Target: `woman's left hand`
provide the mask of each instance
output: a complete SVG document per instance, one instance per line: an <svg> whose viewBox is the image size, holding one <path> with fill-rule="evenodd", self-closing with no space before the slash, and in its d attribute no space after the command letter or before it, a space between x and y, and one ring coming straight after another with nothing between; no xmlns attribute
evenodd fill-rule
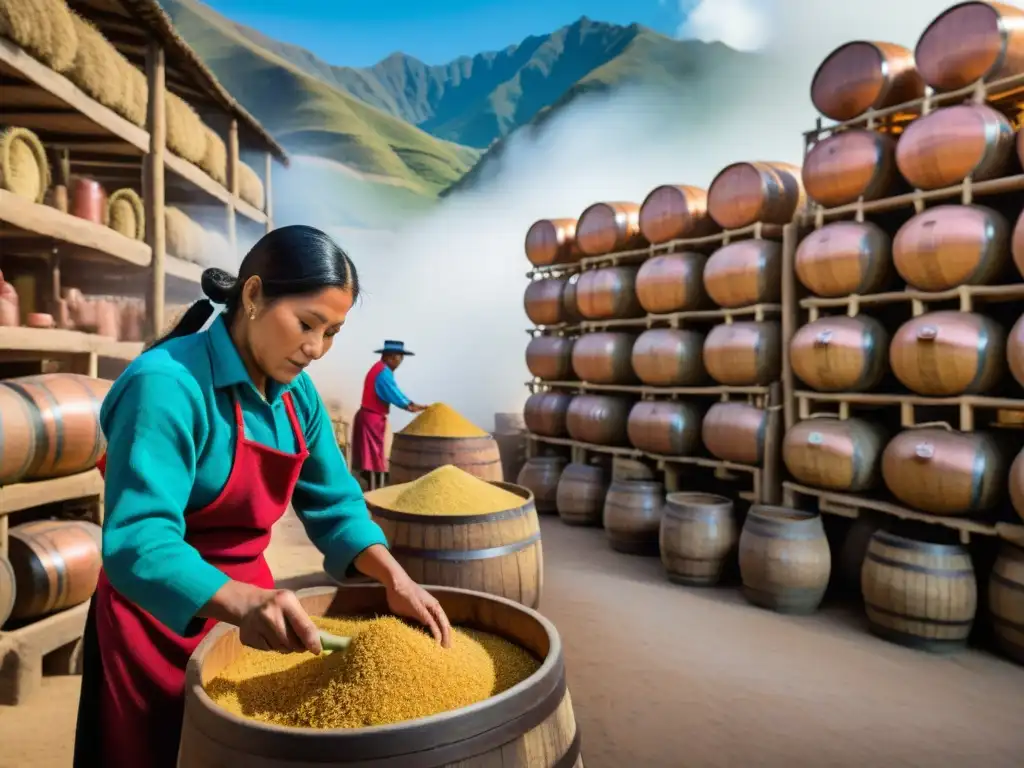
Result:
<svg viewBox="0 0 1024 768"><path fill-rule="evenodd" d="M429 629L435 640L445 648L451 647L451 629L449 621L439 602L422 587L413 581L404 571L386 590L388 606L394 614L417 620Z"/></svg>

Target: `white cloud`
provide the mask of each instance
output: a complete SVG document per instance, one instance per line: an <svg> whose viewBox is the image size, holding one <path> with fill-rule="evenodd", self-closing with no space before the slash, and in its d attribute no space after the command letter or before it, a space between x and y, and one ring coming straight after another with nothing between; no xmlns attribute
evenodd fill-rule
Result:
<svg viewBox="0 0 1024 768"><path fill-rule="evenodd" d="M688 39L694 38L706 42L721 42L736 50L751 51L763 49L771 40L772 7L774 3L769 0L700 0L691 11L692 1L681 0L680 5L685 18L677 32L677 37Z"/></svg>

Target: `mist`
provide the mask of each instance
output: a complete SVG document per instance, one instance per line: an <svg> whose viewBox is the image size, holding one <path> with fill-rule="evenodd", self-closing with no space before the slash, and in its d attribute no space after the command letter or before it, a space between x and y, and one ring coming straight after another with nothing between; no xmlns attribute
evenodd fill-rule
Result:
<svg viewBox="0 0 1024 768"><path fill-rule="evenodd" d="M732 162L747 160L801 162L804 150L802 132L813 128L816 116L807 95L815 68L830 51L847 40L872 39L913 46L929 21L952 4L947 0L862 0L854 4L817 0L684 0L680 5L692 13L678 35L757 51L741 63L698 74L683 87L667 92L650 88L627 87L574 101L536 131L520 131L508 140L506 150L477 186L446 198L432 213L393 232L340 229L322 213L305 222L329 231L357 263L365 293L328 355L310 369L324 399L340 399L348 413L358 408L363 378L384 338L401 339L415 354L396 373L400 386L417 403L446 402L485 429L493 429L494 413L519 411L527 397L525 355L528 322L522 305L528 264L522 247L527 228L538 218L579 215L588 204L602 200L640 201L659 183L684 183L707 187L717 172ZM395 413L392 426L399 430L409 419L405 413ZM307 187L308 195L321 199L330 193Z"/></svg>

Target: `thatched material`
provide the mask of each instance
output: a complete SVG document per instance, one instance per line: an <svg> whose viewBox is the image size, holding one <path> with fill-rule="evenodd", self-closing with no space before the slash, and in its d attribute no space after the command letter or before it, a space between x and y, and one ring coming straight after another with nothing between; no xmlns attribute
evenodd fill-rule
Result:
<svg viewBox="0 0 1024 768"><path fill-rule="evenodd" d="M124 57L119 55L118 58L119 62L118 67L121 73L123 94L122 92L121 108L116 111L132 123L140 127L145 127L148 102L148 84L145 74Z"/></svg>
<svg viewBox="0 0 1024 768"><path fill-rule="evenodd" d="M203 129L206 139L205 153L198 166L212 178L224 186L227 182L227 151L225 143L214 131L204 124Z"/></svg>
<svg viewBox="0 0 1024 768"><path fill-rule="evenodd" d="M63 73L71 67L75 59L78 44L78 40L70 11L63 0L0 0L0 36L11 40L37 59L56 71Z"/></svg>
<svg viewBox="0 0 1024 768"><path fill-rule="evenodd" d="M245 201L262 211L264 209L265 193L263 183L255 171L246 164L239 161L239 196Z"/></svg>
<svg viewBox="0 0 1024 768"><path fill-rule="evenodd" d="M50 168L43 145L35 134L27 129L19 127L10 127L0 130L0 187L21 197L36 203L42 203L50 183Z"/></svg>
<svg viewBox="0 0 1024 768"><path fill-rule="evenodd" d="M207 137L204 124L190 105L174 93L168 92L166 96L167 136L167 145L170 150L182 158L196 165L200 165L206 153Z"/></svg>
<svg viewBox="0 0 1024 768"><path fill-rule="evenodd" d="M142 81L142 91L146 88L144 77L90 22L74 14L73 21L78 40L78 47L74 62L67 72L67 77L87 94L125 118L138 125L144 124L146 104L145 96L140 103L139 77Z"/></svg>
<svg viewBox="0 0 1024 768"><path fill-rule="evenodd" d="M204 231L198 224L178 208L168 206L165 210L165 225L167 252L171 255L189 262L200 264L203 251Z"/></svg>
<svg viewBox="0 0 1024 768"><path fill-rule="evenodd" d="M107 210L108 226L112 229L125 236L136 240L145 240L145 215L143 203L139 195L133 190L129 188L122 188L113 192L108 199Z"/></svg>

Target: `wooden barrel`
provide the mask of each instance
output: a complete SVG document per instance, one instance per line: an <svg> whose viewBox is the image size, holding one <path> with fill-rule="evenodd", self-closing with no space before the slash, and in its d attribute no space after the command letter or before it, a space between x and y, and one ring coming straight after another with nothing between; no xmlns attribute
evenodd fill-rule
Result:
<svg viewBox="0 0 1024 768"><path fill-rule="evenodd" d="M710 304L703 287L702 274L708 257L703 254L685 251L656 256L645 261L640 267L636 277L635 290L640 306L647 312L653 314L664 314L702 309Z"/></svg>
<svg viewBox="0 0 1024 768"><path fill-rule="evenodd" d="M620 456L614 456L612 462L612 482L637 481L652 481L656 479L657 472L653 463L648 460L627 458Z"/></svg>
<svg viewBox="0 0 1024 768"><path fill-rule="evenodd" d="M575 246L576 220L571 218L560 218L556 219L543 219L533 223L527 232L525 240L525 252L530 263L539 267L569 263L577 260L578 254Z"/></svg>
<svg viewBox="0 0 1024 768"><path fill-rule="evenodd" d="M780 324L776 321L744 321L717 325L707 335L703 349L703 360L709 375L719 383L728 386L744 386L765 385L780 378L782 357Z"/></svg>
<svg viewBox="0 0 1024 768"><path fill-rule="evenodd" d="M839 121L851 120L872 109L878 110L922 97L925 91L925 84L915 67L914 55L909 49L893 43L872 41L854 41L842 45L830 53L819 66L812 79L811 92L812 103L823 116Z"/></svg>
<svg viewBox="0 0 1024 768"><path fill-rule="evenodd" d="M872 317L863 315L858 317L836 316L824 317L799 328L793 336L790 345L790 359L794 374L802 381L815 390L827 392L858 392L870 390L881 381L887 370L889 342L889 333L881 323Z"/></svg>
<svg viewBox="0 0 1024 768"><path fill-rule="evenodd" d="M15 575L10 563L6 556L0 551L0 630L10 615L16 596L16 586Z"/></svg>
<svg viewBox="0 0 1024 768"><path fill-rule="evenodd" d="M564 322L572 324L578 323L584 318L580 312L577 301L577 290L579 275L575 274L566 278L565 285L562 296L562 305Z"/></svg>
<svg viewBox="0 0 1024 768"><path fill-rule="evenodd" d="M542 278L530 282L526 289L524 297L524 305L527 316L535 325L544 326L561 324L564 320L563 293L565 286L565 280L561 278Z"/></svg>
<svg viewBox="0 0 1024 768"><path fill-rule="evenodd" d="M763 462L765 439L768 421L768 411L745 403L733 402L720 402L711 406L704 417L701 434L702 441L710 453L721 460L746 464L759 465Z"/></svg>
<svg viewBox="0 0 1024 768"><path fill-rule="evenodd" d="M783 460L788 471L799 482L812 487L848 492L859 492L875 489L880 478L880 458L888 439L887 431L877 424L857 418L834 420L826 418L812 418L797 423L786 432L782 447Z"/></svg>
<svg viewBox="0 0 1024 768"><path fill-rule="evenodd" d="M692 402L672 401L640 401L633 406L628 419L627 430L630 443L639 450L655 454L673 456L693 455L700 446L700 433L703 413L699 407Z"/></svg>
<svg viewBox="0 0 1024 768"><path fill-rule="evenodd" d="M876 635L901 645L936 652L959 650L965 646L975 617L977 604L977 586L970 554L961 546L908 539L885 531L877 531L871 539L861 572L861 589L870 630Z"/></svg>
<svg viewBox="0 0 1024 768"><path fill-rule="evenodd" d="M800 168L790 164L777 162L743 162L728 166L719 173L712 182L708 194L708 210L715 222L725 229L740 229L758 222L780 225L788 224L804 200L804 196Z"/></svg>
<svg viewBox="0 0 1024 768"><path fill-rule="evenodd" d="M632 367L639 379L647 385L666 387L685 387L703 385L708 378L703 359L704 334L697 331L665 328L647 330L636 339L631 354Z"/></svg>
<svg viewBox="0 0 1024 768"><path fill-rule="evenodd" d="M638 267L609 267L582 272L576 286L576 296L577 308L583 317L590 320L613 319L623 319L641 316L644 312L637 298L635 287Z"/></svg>
<svg viewBox="0 0 1024 768"><path fill-rule="evenodd" d="M852 222L840 221L831 223L811 233L801 241L796 251L794 265L795 273L800 282L814 294L824 297L840 297L852 294L869 294L881 292L890 281L893 273L891 261L891 237L873 222Z"/></svg>
<svg viewBox="0 0 1024 768"><path fill-rule="evenodd" d="M1024 448L1013 461L1009 475L1009 489L1011 502L1018 515L1024 520Z"/></svg>
<svg viewBox="0 0 1024 768"><path fill-rule="evenodd" d="M640 207L634 202L600 202L590 206L580 215L576 229L576 239L579 249L588 256L597 256L644 246L644 240L640 230L639 219Z"/></svg>
<svg viewBox="0 0 1024 768"><path fill-rule="evenodd" d="M564 437L568 435L567 424L567 413L573 396L569 394L560 392L538 392L531 395L525 403L523 416L528 431L541 436L550 437Z"/></svg>
<svg viewBox="0 0 1024 768"><path fill-rule="evenodd" d="M58 373L10 379L0 382L0 485L67 476L92 469L105 449L105 440L99 424L100 405L113 382L76 374Z"/></svg>
<svg viewBox="0 0 1024 768"><path fill-rule="evenodd" d="M1007 116L984 104L961 104L939 109L910 123L900 137L896 150L896 162L901 174L914 187L924 190L938 189L958 184L969 175L973 181L982 181L1006 175L1015 160L1015 131Z"/></svg>
<svg viewBox="0 0 1024 768"><path fill-rule="evenodd" d="M569 525L592 526L601 526L605 498L610 482L608 468L597 464L570 463L563 471L558 482L556 497L558 514L562 521Z"/></svg>
<svg viewBox="0 0 1024 768"><path fill-rule="evenodd" d="M10 616L14 619L30 619L73 607L89 600L95 590L102 562L101 528L93 523L82 521L41 520L10 527L8 557L14 573L17 591Z"/></svg>
<svg viewBox="0 0 1024 768"><path fill-rule="evenodd" d="M707 212L707 191L694 186L684 185L660 185L650 192L640 207L639 216L639 226L641 234L650 243L658 244L680 239L698 238L714 233L718 228Z"/></svg>
<svg viewBox="0 0 1024 768"><path fill-rule="evenodd" d="M1007 337L1006 355L1009 369L1013 377L1024 388L1024 314L1015 323Z"/></svg>
<svg viewBox="0 0 1024 768"><path fill-rule="evenodd" d="M928 396L955 396L965 394L986 394L996 386L1006 369L1006 332L998 322L979 314L955 311L941 311L928 313L907 321L894 334L889 351L890 365L896 378L913 392Z"/></svg>
<svg viewBox="0 0 1024 768"><path fill-rule="evenodd" d="M749 239L729 244L717 250L708 260L703 272L703 282L708 295L715 303L724 308L735 308L765 303L778 303L781 299L781 246L777 241Z"/></svg>
<svg viewBox="0 0 1024 768"><path fill-rule="evenodd" d="M491 435L465 438L420 436L399 433L393 435L389 464L389 483L393 485L413 481L435 469L447 465L453 465L481 479L489 481L503 481L501 458L497 443Z"/></svg>
<svg viewBox="0 0 1024 768"><path fill-rule="evenodd" d="M518 485L529 490L534 498L537 512L543 514L554 514L558 511L556 498L557 488L561 474L568 462L563 456L539 456L528 459L519 472L517 480Z"/></svg>
<svg viewBox="0 0 1024 768"><path fill-rule="evenodd" d="M576 341L572 351L572 369L581 381L599 384L614 385L632 384L637 380L631 361L633 347L637 337L634 333L620 332L599 332L582 334Z"/></svg>
<svg viewBox="0 0 1024 768"><path fill-rule="evenodd" d="M531 374L540 379L550 381L565 381L572 378L572 356L574 340L568 337L543 335L532 338L527 346L526 355L527 366Z"/></svg>
<svg viewBox="0 0 1024 768"><path fill-rule="evenodd" d="M1008 474L1008 458L994 437L982 432L964 433L935 428L908 429L896 435L887 445L882 455L882 476L889 490L903 503L913 508L938 515L969 516L992 509L1004 496Z"/></svg>
<svg viewBox="0 0 1024 768"><path fill-rule="evenodd" d="M996 643L1007 656L1020 664L1024 664L1024 549L1014 545L1005 541L990 575L988 599Z"/></svg>
<svg viewBox="0 0 1024 768"><path fill-rule="evenodd" d="M806 156L802 169L802 178L807 195L812 201L826 208L846 205L861 199L868 201L879 199L891 193L897 180L895 157L896 143L890 136L875 131L854 129L837 133L817 143Z"/></svg>
<svg viewBox="0 0 1024 768"><path fill-rule="evenodd" d="M628 554L658 556L660 523L665 494L663 483L655 481L614 481L610 486L606 496L603 512L603 523L608 542L613 550Z"/></svg>
<svg viewBox="0 0 1024 768"><path fill-rule="evenodd" d="M925 292L940 292L964 285L983 285L995 282L1003 275L1009 264L1010 225L1002 214L990 208L974 205L943 205L928 209L913 217L900 228L893 242L892 252L896 270L909 286Z"/></svg>
<svg viewBox="0 0 1024 768"><path fill-rule="evenodd" d="M733 551L738 541L738 531L734 517L732 500L721 496L703 493L682 492L668 494L662 513L659 537L660 556L668 578L672 582L689 586L712 586L719 582L726 559Z"/></svg>
<svg viewBox="0 0 1024 768"><path fill-rule="evenodd" d="M917 67L927 84L939 91L957 90L982 79L989 81L1024 72L1024 10L1005 3L979 2L964 2L951 7L938 16L925 30L919 39L915 52Z"/></svg>
<svg viewBox="0 0 1024 768"><path fill-rule="evenodd" d="M254 765L264 768L294 768L298 765L332 767L388 768L394 766L482 768L497 764L512 768L582 767L580 741L567 688L561 639L553 624L541 615L510 600L461 589L429 587L452 623L494 633L527 649L542 662L540 668L524 682L492 698L458 710L392 725L359 729L312 730L259 723L235 715L215 704L204 689L204 682L217 676L243 653L237 628L222 623L214 628L192 654L186 670L185 707L178 763L189 768ZM341 616L390 615L386 592L379 584L300 589L298 599L309 615Z"/></svg>
<svg viewBox="0 0 1024 768"><path fill-rule="evenodd" d="M744 597L754 605L787 614L809 614L818 609L827 588L831 571L831 554L820 515L784 507L753 505L749 511L739 539L739 561Z"/></svg>
<svg viewBox="0 0 1024 768"><path fill-rule="evenodd" d="M878 519L862 514L853 521L845 535L839 554L837 568L838 583L843 592L861 602L863 598L861 592L861 572L871 539L875 532L883 528Z"/></svg>
<svg viewBox="0 0 1024 768"><path fill-rule="evenodd" d="M582 442L600 445L619 446L628 444L627 421L633 401L623 397L585 394L574 397L567 411L567 430L573 439Z"/></svg>

